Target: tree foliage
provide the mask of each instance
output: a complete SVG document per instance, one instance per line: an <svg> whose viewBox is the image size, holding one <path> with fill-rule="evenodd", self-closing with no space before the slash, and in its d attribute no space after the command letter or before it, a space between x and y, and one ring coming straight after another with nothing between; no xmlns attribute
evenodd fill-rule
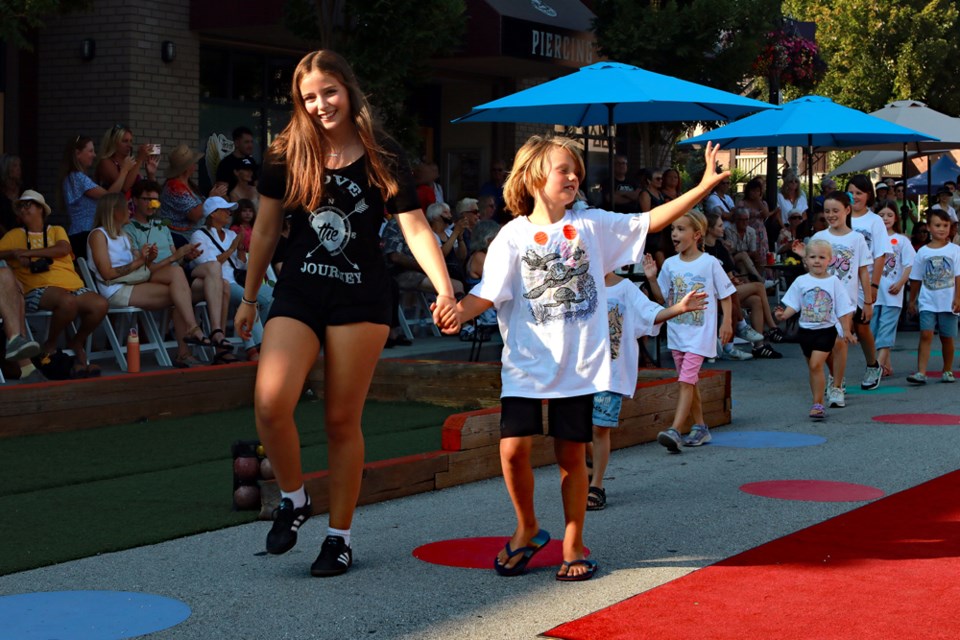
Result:
<svg viewBox="0 0 960 640"><path fill-rule="evenodd" d="M413 2L397 0L286 0L284 24L295 34L321 47L334 49L349 61L368 96L390 133L408 148L414 146L418 134L417 124L406 107L411 96L425 82L428 58L449 53L462 43L466 25L465 0L420 0Z"/></svg>
<svg viewBox="0 0 960 640"><path fill-rule="evenodd" d="M26 35L29 30L43 26L43 20L50 16L78 10L89 9L92 4L92 0L0 0L0 42L6 42L20 49L32 49Z"/></svg>
<svg viewBox="0 0 960 640"><path fill-rule="evenodd" d="M960 22L956 0L783 0L783 12L795 19L817 22L817 41L828 66L825 76L816 91L844 105L868 112L879 109L890 101L909 98L923 101L933 108L955 116L960 102L960 80L956 63L960 56Z"/></svg>

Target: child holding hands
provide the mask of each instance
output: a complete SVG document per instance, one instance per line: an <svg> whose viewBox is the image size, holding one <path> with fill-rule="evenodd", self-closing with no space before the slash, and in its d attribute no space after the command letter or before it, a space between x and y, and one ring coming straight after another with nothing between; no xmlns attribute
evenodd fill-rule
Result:
<svg viewBox="0 0 960 640"><path fill-rule="evenodd" d="M639 341L643 336L658 336L662 323L683 313L705 310L707 303L707 294L702 291L690 291L676 304L666 309L647 298L634 283L610 272L605 278L613 378L612 390L595 394L593 401L593 474L589 488L587 510L600 510L606 507L607 500L603 479L610 456L612 429L618 427L623 396L632 397L636 389L638 376ZM651 281L657 276L656 264L651 255L646 253L643 260L644 272Z"/></svg>
<svg viewBox="0 0 960 640"><path fill-rule="evenodd" d="M845 288L837 277L827 272L832 259L832 249L830 243L821 239L813 239L806 245L804 262L809 272L797 278L790 287L775 312L776 319L781 322L800 312L798 340L808 364L810 385L813 397L813 405L808 416L814 420L823 420L826 416L824 405L825 383L824 365L830 356L838 338L838 324L842 329L842 338L848 343L857 343L857 338L852 329L852 317L855 307Z"/></svg>
<svg viewBox="0 0 960 640"><path fill-rule="evenodd" d="M706 146L706 170L699 186L645 214L627 215L591 209L571 210L585 170L576 142L567 138L533 136L519 150L504 189L505 202L516 218L505 225L490 246L481 281L457 306L459 323L467 322L494 305L503 339L500 455L504 478L518 521L516 531L492 563L499 575L512 576L524 573L531 558L549 542L550 534L540 528L533 504L534 477L530 459L533 436L542 434L542 403L548 398L548 432L553 438L560 474L565 523L562 566L555 578L562 581L589 580L597 571L597 562L584 556L583 531L588 489L585 449L592 436L593 394L613 388L606 293L602 284L605 275L621 265L640 261L648 231L659 231L708 194L715 184L730 173L716 174L716 147Z"/></svg>
<svg viewBox="0 0 960 640"><path fill-rule="evenodd" d="M698 446L710 442L711 436L703 415L701 399L697 384L703 360L717 356L716 340L718 319L716 312L699 310L679 315L668 322L668 343L677 369L680 391L672 427L658 434L657 441L672 453L680 453L680 446ZM698 211L691 210L671 224L671 239L678 254L665 261L655 285L651 284L655 298L675 305L690 291L706 292L708 301L718 299L724 318L718 334L722 345L731 341L733 335L731 297L737 291L717 259L701 250L707 226L706 218ZM683 439L679 433L692 414L694 423L687 438Z"/></svg>
<svg viewBox="0 0 960 640"><path fill-rule="evenodd" d="M871 332L875 338L877 353L877 359L882 369L882 376L892 376L891 348L895 345L898 324L903 305L904 287L909 279L916 253L908 237L900 233L900 221L899 208L894 200L880 200L876 206L876 213L881 217L888 235L892 253L887 254L883 267L871 324Z"/></svg>
<svg viewBox="0 0 960 640"><path fill-rule="evenodd" d="M920 341L918 349L918 371L907 377L907 381L914 384L926 384L926 375L934 329L939 331L943 362L942 383L953 383L955 379L952 369L954 354L954 340L959 332L957 315L960 311L960 246L950 242L951 219L948 212L940 209L934 209L927 212L931 241L920 248L916 255L910 277L911 293L910 312L915 315L919 306Z"/></svg>

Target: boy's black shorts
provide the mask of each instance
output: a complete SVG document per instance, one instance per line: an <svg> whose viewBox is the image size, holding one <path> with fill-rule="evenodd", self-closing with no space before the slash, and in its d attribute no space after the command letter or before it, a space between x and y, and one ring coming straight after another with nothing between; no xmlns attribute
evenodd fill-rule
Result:
<svg viewBox="0 0 960 640"><path fill-rule="evenodd" d="M547 434L555 438L574 442L589 443L592 439L593 393L569 398L554 398L548 400L548 425ZM501 438L543 435L543 421L542 412L543 398L503 397L501 401Z"/></svg>
<svg viewBox="0 0 960 640"><path fill-rule="evenodd" d="M817 351L830 353L835 345L838 333L835 327L830 327L819 329L807 329L800 327L798 331L798 341L805 357L809 358L813 351Z"/></svg>

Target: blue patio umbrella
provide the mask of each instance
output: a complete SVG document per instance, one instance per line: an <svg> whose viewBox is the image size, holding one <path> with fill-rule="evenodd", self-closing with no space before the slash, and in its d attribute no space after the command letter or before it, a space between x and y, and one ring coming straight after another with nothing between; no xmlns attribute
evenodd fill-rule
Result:
<svg viewBox="0 0 960 640"><path fill-rule="evenodd" d="M764 109L774 109L773 105L720 90L645 70L636 66L610 61L605 61L586 66L573 73L478 106L451 122L521 122L583 127L601 125L607 125L610 153L609 166L613 184L613 156L612 125L624 123L729 120Z"/></svg>
<svg viewBox="0 0 960 640"><path fill-rule="evenodd" d="M724 148L799 146L806 147L811 155L814 149L833 149L856 148L889 143L902 143L938 140L936 138L838 104L825 97L810 95L784 104L781 109L760 112L701 135L681 141L679 145L692 145L713 142ZM812 166L808 161L808 186L812 197Z"/></svg>

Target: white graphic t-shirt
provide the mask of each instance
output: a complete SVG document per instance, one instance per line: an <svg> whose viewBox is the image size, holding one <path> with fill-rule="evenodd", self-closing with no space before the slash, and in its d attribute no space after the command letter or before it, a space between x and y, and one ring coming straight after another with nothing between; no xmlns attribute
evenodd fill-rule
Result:
<svg viewBox="0 0 960 640"><path fill-rule="evenodd" d="M606 287L611 356L612 360L611 391L630 397L634 395L638 377L639 345L638 340L644 336L655 336L659 333L661 325L656 323L656 315L664 308L647 298L634 283L628 280L623 280L613 285Z"/></svg>
<svg viewBox="0 0 960 640"><path fill-rule="evenodd" d="M797 311L799 315L799 327L812 330L836 327L839 335L843 337L843 329L839 322L839 318L855 311L855 307L848 295L846 289L834 274L823 278L818 278L810 274L803 274L793 282L782 300L782 304Z"/></svg>
<svg viewBox="0 0 960 640"><path fill-rule="evenodd" d="M648 214L627 215L595 209L568 211L560 221L544 226L532 224L526 216L517 217L502 228L489 248L481 280L470 293L494 304L503 341L502 397L555 398L590 394L611 389L611 359L604 275L621 265L641 261L649 222Z"/></svg>
<svg viewBox="0 0 960 640"><path fill-rule="evenodd" d="M920 311L941 312L951 312L955 289L956 277L960 275L960 246L948 242L944 247L934 249L925 244L918 250L910 276L910 280L922 281L918 298L918 307Z"/></svg>
<svg viewBox="0 0 960 640"><path fill-rule="evenodd" d="M863 235L872 258L868 266L868 271L872 277L874 261L882 256L889 255L892 251L889 237L882 219L879 215L871 211L867 211L864 215L857 217L851 215L851 229Z"/></svg>
<svg viewBox="0 0 960 640"><path fill-rule="evenodd" d="M706 309L684 313L668 321L668 347L672 350L697 354L707 358L715 357L716 353L719 300L734 294L736 290L718 260L705 252L691 262L683 261L679 255L672 256L664 262L657 280L668 307L677 304L689 291L702 290L708 294Z"/></svg>
<svg viewBox="0 0 960 640"><path fill-rule="evenodd" d="M904 270L913 265L916 253L909 238L901 233L888 236L892 252L886 256L879 286L876 305L881 306L902 308L903 304L904 290L908 284L903 287L897 295L889 293L890 287L902 278Z"/></svg>
<svg viewBox="0 0 960 640"><path fill-rule="evenodd" d="M843 235L836 235L827 229L814 234L811 240L824 240L831 244L832 250L832 258L828 268L829 273L836 276L845 287L848 295L852 301L856 301L857 306L862 308L864 299L859 280L859 267L871 264L872 258L864 236L852 230Z"/></svg>

